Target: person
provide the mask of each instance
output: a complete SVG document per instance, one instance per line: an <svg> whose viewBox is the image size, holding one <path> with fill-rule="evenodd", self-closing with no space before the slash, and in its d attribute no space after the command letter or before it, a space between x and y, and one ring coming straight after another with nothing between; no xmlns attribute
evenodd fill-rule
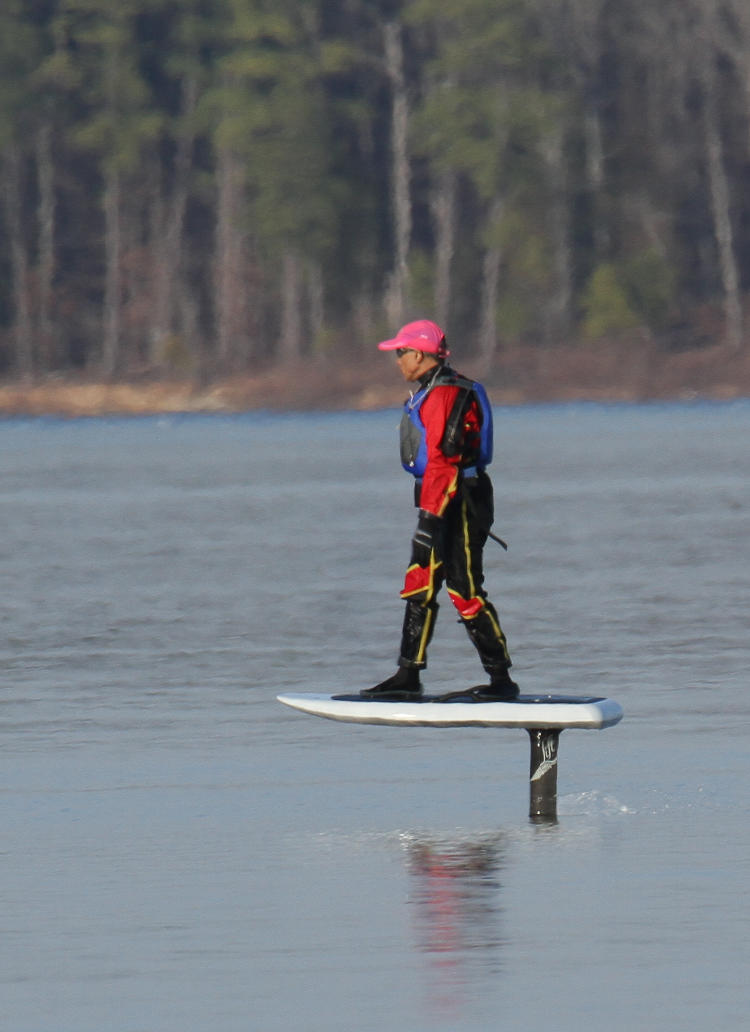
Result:
<svg viewBox="0 0 750 1032"><path fill-rule="evenodd" d="M402 466L415 477L415 505L419 510L410 559L401 593L406 604L397 672L382 682L359 693L366 698L418 698L422 691L420 673L425 667L438 611L437 597L443 583L489 677L489 683L466 690L478 698L509 700L517 698L520 689L510 676L511 659L498 616L483 587L483 552L494 518L492 485L486 469L492 458L492 411L483 386L458 374L445 362L449 355L443 330L432 320L417 320L402 327L394 338L377 344L381 351L394 351L402 377L417 386L404 406L400 431Z"/></svg>

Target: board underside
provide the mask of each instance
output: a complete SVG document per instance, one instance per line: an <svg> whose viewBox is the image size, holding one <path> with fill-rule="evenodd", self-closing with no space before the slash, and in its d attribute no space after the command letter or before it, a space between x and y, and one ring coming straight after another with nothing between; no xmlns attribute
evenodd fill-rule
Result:
<svg viewBox="0 0 750 1032"><path fill-rule="evenodd" d="M511 702L493 701L470 701L465 697L442 702L439 697L424 696L420 699L404 701L363 699L357 695L333 695L306 693L285 693L276 697L280 702L302 712L342 722L399 726L461 727L466 726L489 727L512 727L532 729L563 729L567 728L602 729L618 723L624 713L614 699L552 695L523 695Z"/></svg>

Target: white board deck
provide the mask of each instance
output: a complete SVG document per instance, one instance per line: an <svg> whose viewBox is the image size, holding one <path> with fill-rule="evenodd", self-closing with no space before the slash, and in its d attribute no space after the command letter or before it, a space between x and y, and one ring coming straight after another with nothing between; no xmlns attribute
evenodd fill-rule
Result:
<svg viewBox="0 0 750 1032"><path fill-rule="evenodd" d="M580 728L587 729L602 729L618 723L624 714L618 703L607 698L571 697L552 695L523 695L511 702L434 701L428 696L419 700L397 701L360 699L357 695L333 695L305 693L286 693L276 697L281 703L306 713L343 722L405 726L457 727L462 726L550 729Z"/></svg>

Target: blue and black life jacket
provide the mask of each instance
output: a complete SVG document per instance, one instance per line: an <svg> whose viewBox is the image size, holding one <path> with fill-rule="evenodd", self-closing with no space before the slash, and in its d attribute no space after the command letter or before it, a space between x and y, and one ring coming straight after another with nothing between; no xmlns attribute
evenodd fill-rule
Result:
<svg viewBox="0 0 750 1032"><path fill-rule="evenodd" d="M484 387L478 382L467 379L446 366L442 366L430 381L405 402L400 429L400 441L401 459L404 469L418 478L423 477L427 463L426 431L420 415L420 408L428 394L438 386L455 386L460 389L447 421L441 447L446 456L452 457L464 451L464 416L472 401L477 400L481 424L477 451L473 454L464 456L462 467L465 476L472 476L483 471L491 463L493 448L493 427L491 406Z"/></svg>

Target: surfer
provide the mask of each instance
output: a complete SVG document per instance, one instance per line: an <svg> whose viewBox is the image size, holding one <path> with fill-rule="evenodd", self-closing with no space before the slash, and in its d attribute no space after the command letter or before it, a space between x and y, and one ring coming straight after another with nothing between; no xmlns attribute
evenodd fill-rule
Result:
<svg viewBox="0 0 750 1032"><path fill-rule="evenodd" d="M445 363L449 352L443 330L431 320L417 320L402 327L394 338L377 344L381 351L394 351L402 377L416 386L404 406L400 432L401 460L405 470L415 477L415 505L420 510L401 596L406 602L397 672L381 683L360 693L365 698L412 698L421 696L420 670L424 669L439 607L436 599L443 583L489 677L489 683L470 690L475 697L504 700L517 699L520 690L510 676L511 658L497 614L483 588L483 552L494 519L492 484L486 470L492 458L492 411L483 385L459 375Z"/></svg>

